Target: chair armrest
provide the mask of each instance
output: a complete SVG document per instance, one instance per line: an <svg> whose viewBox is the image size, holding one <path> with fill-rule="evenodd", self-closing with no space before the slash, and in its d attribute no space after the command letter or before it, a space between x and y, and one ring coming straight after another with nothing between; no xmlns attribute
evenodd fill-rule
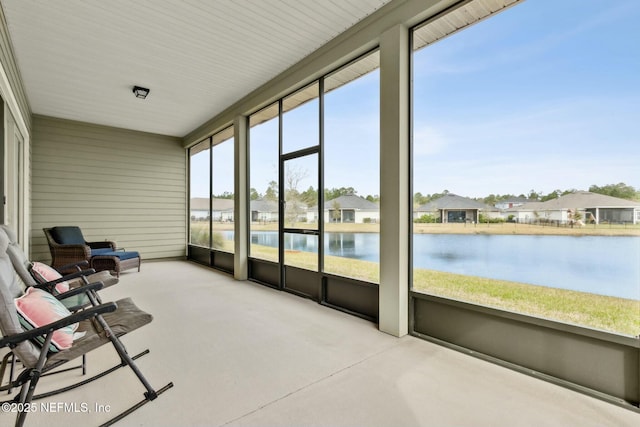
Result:
<svg viewBox="0 0 640 427"><path fill-rule="evenodd" d="M89 269L80 271L70 274L64 276L58 279L40 284L35 285L34 287L46 290L51 293L53 289L58 283L84 277L91 274L95 274L95 269Z"/></svg>
<svg viewBox="0 0 640 427"><path fill-rule="evenodd" d="M86 242L86 243L91 249L110 248L108 249L115 250L116 248L116 243L112 241L110 241L104 240L106 241Z"/></svg>
<svg viewBox="0 0 640 427"><path fill-rule="evenodd" d="M75 295L92 291L97 291L103 288L103 282L95 282L89 284L77 287L69 290L69 291L56 295L57 300L62 300Z"/></svg>
<svg viewBox="0 0 640 427"><path fill-rule="evenodd" d="M54 259L57 261L53 263L54 268L60 268L71 263L75 263L89 260L91 255L91 248L87 245L78 245L80 244L64 245L57 244L50 246L50 250Z"/></svg>
<svg viewBox="0 0 640 427"><path fill-rule="evenodd" d="M0 341L0 348L8 346L13 347L21 342L35 338L39 336L44 335L72 324L106 313L115 311L117 307L116 303L112 302L101 304L101 305L77 312L49 324L24 332L4 337Z"/></svg>

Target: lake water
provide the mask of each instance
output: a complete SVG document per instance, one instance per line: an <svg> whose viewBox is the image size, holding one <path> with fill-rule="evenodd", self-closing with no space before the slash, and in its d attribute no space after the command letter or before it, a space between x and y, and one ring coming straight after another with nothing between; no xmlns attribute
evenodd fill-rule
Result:
<svg viewBox="0 0 640 427"><path fill-rule="evenodd" d="M578 236L479 235L437 234L416 234L413 239L414 267L560 288L640 300L640 237ZM325 254L379 262L379 235L374 233L328 233L325 242ZM287 235L286 248L296 250L317 251L317 236ZM251 234L252 243L277 247L278 232L256 232Z"/></svg>

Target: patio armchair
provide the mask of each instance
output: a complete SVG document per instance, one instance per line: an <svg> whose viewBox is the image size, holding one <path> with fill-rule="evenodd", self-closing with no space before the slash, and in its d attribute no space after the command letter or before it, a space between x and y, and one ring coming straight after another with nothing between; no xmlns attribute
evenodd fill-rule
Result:
<svg viewBox="0 0 640 427"><path fill-rule="evenodd" d="M51 266L63 273L67 273L74 272L67 266L84 261L89 263L92 256L103 253L117 250L115 242L104 240L106 241L87 242L78 226L58 226L50 228L43 228L48 243L52 259Z"/></svg>
<svg viewBox="0 0 640 427"><path fill-rule="evenodd" d="M135 356L130 356L119 338L123 335L150 323L153 316L141 310L128 298L99 305L94 293L103 286L100 282L79 287L55 297L44 291L30 286L25 293L20 285L7 251L9 241L5 233L0 233L0 330L2 334L0 349L9 348L11 353L20 360L24 368L18 376L5 385L0 384L0 390L7 390L16 387L21 387L15 398L0 404L14 404L17 409L15 426L22 426L33 400L52 396L85 385L122 367L129 367L145 388L144 399L102 425L112 425L173 386L171 382L158 390L153 388L136 365L134 360L148 353L148 349ZM120 358L119 364L90 378L57 390L38 395L34 392L42 376L54 372L65 363L82 356L105 344L111 343ZM58 301L83 292L91 301L92 307L73 313L68 312ZM4 379L4 371L7 364L3 363L0 373L0 379ZM80 330L83 334L78 336Z"/></svg>
<svg viewBox="0 0 640 427"><path fill-rule="evenodd" d="M43 229L49 246L52 258L52 266L63 274L73 272L68 266L72 263L86 262L97 271L113 271L118 278L121 271L132 268L136 268L140 271L141 258L139 253L135 251L127 251L117 248L114 241L106 241L87 242L78 226L59 226Z"/></svg>

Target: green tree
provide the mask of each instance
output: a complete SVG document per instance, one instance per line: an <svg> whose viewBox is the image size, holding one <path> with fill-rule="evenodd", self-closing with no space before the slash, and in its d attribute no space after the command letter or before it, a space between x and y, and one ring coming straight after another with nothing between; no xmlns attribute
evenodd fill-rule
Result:
<svg viewBox="0 0 640 427"><path fill-rule="evenodd" d="M531 200L539 200L540 198L540 193L535 191L533 190L534 189L530 190L526 197Z"/></svg>
<svg viewBox="0 0 640 427"><path fill-rule="evenodd" d="M540 199L543 202L550 200L557 199L562 193L562 191L558 189L555 190L544 196Z"/></svg>
<svg viewBox="0 0 640 427"><path fill-rule="evenodd" d="M316 189L312 186L311 185L308 189L300 194L300 198L303 203L307 204L307 206L311 207L317 205L318 195L318 193Z"/></svg>
<svg viewBox="0 0 640 427"><path fill-rule="evenodd" d="M432 194L429 198L429 202L430 201L436 200L449 194L450 194L450 191L446 189L441 193L436 193Z"/></svg>
<svg viewBox="0 0 640 427"><path fill-rule="evenodd" d="M308 171L297 165L287 165L285 173L285 199L286 203L285 212L286 221L291 224L294 224L300 220L306 208L305 204L302 199L302 195L298 188L300 184L308 175Z"/></svg>
<svg viewBox="0 0 640 427"><path fill-rule="evenodd" d="M267 189L265 192L264 199L271 201L278 201L278 183L275 181L270 181Z"/></svg>
<svg viewBox="0 0 640 427"><path fill-rule="evenodd" d="M229 199L233 200L234 198L234 194L230 192L226 191L219 195L212 195L213 198L224 199Z"/></svg>
<svg viewBox="0 0 640 427"><path fill-rule="evenodd" d="M332 200L337 198L341 196L350 195L354 195L358 192L352 187L341 187L339 188L335 188L327 189L325 188L324 196L326 201Z"/></svg>
<svg viewBox="0 0 640 427"><path fill-rule="evenodd" d="M263 197L262 196L255 188L254 188L250 188L250 200L257 200Z"/></svg>
<svg viewBox="0 0 640 427"><path fill-rule="evenodd" d="M629 200L636 200L640 199L640 192L635 189L635 188L624 183L620 183L616 184L610 184L600 187L596 185L589 186L589 191L591 192Z"/></svg>
<svg viewBox="0 0 640 427"><path fill-rule="evenodd" d="M413 202L415 206L420 206L429 202L430 198L429 196L425 196L420 192L416 192L413 198Z"/></svg>
<svg viewBox="0 0 640 427"><path fill-rule="evenodd" d="M331 216L332 222L338 222L341 218L341 208L340 203L336 200L334 200L332 204L332 209Z"/></svg>
<svg viewBox="0 0 640 427"><path fill-rule="evenodd" d="M481 200L482 202L488 205L493 206L500 200L500 196L499 195L491 194L490 195L486 197Z"/></svg>

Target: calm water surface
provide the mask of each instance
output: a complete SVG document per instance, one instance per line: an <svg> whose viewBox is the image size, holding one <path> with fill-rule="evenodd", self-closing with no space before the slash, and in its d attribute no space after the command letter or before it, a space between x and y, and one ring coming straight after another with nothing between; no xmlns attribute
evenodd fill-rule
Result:
<svg viewBox="0 0 640 427"><path fill-rule="evenodd" d="M577 236L469 235L443 234L416 234L413 239L414 267L560 288L640 300L640 237ZM379 235L374 233L328 233L325 242L325 254L379 262ZM286 241L286 249L317 251L318 240L316 236L288 235ZM277 232L251 232L252 243L277 247Z"/></svg>

